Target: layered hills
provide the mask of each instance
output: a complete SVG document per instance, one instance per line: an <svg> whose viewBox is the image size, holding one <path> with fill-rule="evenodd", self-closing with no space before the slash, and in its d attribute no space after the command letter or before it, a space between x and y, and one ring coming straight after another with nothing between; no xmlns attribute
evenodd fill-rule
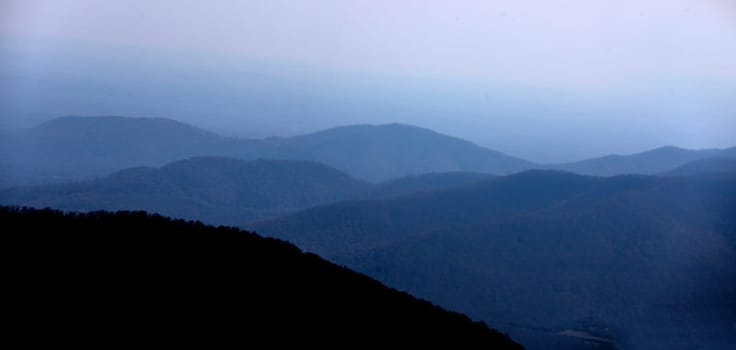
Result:
<svg viewBox="0 0 736 350"><path fill-rule="evenodd" d="M736 340L733 326L736 318L736 179L731 174L678 177L660 177L635 175L599 178L552 171L531 171L509 176L499 177L466 186L387 199L328 204L262 223L245 225L259 233L292 241L304 248L379 279L384 283L483 319L506 322L512 335L530 349L553 348L586 349L591 336L599 340L593 343L612 348L691 348L728 349Z"/></svg>
<svg viewBox="0 0 736 350"><path fill-rule="evenodd" d="M382 182L402 177L431 173L466 172L505 175L531 169L555 169L589 175L656 174L667 172L692 161L709 158L736 159L736 148L701 150L688 150L675 147L666 147L631 155L612 155L565 164L537 164L477 145L467 141L419 127L401 124L357 125L338 127L298 136L261 139L248 139L225 137L171 119L102 116L98 117L64 117L55 119L26 130L0 137L0 187L68 182L98 177L131 167L159 167L171 162L198 156L217 156L251 160L260 158L315 161L322 163L365 181Z"/></svg>
<svg viewBox="0 0 736 350"><path fill-rule="evenodd" d="M261 158L317 161L345 172L357 178L376 182L404 176L435 172L461 171L505 174L532 167L532 163L475 145L466 141L417 127L399 124L377 125L362 125L334 128L310 134L286 138L242 139L224 137L173 120L153 118L91 117L65 117L55 119L25 131L0 138L0 186L44 184L89 178L136 166L161 166L170 162L197 156L218 156L239 158L247 160Z"/></svg>

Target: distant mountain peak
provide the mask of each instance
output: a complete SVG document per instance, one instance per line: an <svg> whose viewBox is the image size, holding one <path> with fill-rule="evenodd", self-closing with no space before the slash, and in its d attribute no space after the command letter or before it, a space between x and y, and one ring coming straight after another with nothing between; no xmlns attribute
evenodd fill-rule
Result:
<svg viewBox="0 0 736 350"><path fill-rule="evenodd" d="M536 166L531 162L480 146L466 140L436 132L422 127L398 123L370 125L365 124L342 126L286 139L281 150L280 159L287 155L296 155L301 158L316 160L371 181L383 181L409 175L415 175L431 172L449 172L453 171L478 172L493 174L506 174L528 169Z"/></svg>

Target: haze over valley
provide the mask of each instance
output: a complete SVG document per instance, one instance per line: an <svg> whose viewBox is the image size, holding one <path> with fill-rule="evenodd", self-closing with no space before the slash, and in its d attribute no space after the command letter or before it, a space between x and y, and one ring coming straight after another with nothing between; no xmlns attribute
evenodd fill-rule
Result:
<svg viewBox="0 0 736 350"><path fill-rule="evenodd" d="M9 249L8 294L11 339L34 345L133 344L293 347L392 346L546 350L735 349L736 345L736 26L736 4L724 0L582 1L306 1L96 1L0 0L0 238Z"/></svg>

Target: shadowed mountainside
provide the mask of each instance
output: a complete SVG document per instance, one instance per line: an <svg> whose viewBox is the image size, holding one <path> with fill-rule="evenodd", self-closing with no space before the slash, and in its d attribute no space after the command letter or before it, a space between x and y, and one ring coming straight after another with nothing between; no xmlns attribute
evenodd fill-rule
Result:
<svg viewBox="0 0 736 350"><path fill-rule="evenodd" d="M376 201L338 203L310 209L286 217L246 226L264 234L290 240L309 250L370 275L394 287L478 317L507 325L510 333L531 349L559 348L568 349L589 348L585 341L575 341L571 335L585 335L605 340L604 346L627 349L688 348L730 349L736 340L733 325L736 321L736 203L736 180L733 176L673 177L622 176L610 178L586 177L562 172L531 171L458 188ZM492 283L498 280L509 281L501 285Z"/></svg>
<svg viewBox="0 0 736 350"><path fill-rule="evenodd" d="M141 343L215 346L226 345L288 345L296 341L305 346L343 346L345 339L373 345L388 344L439 345L499 349L522 349L519 345L487 326L386 287L367 277L327 262L313 254L306 254L290 244L231 228L206 226L195 222L176 221L142 212L66 214L56 211L0 207L3 246L13 248L7 257L12 263L6 276L5 298L13 301L3 313L12 322L8 327L10 337L32 344L51 339L57 344Z"/></svg>

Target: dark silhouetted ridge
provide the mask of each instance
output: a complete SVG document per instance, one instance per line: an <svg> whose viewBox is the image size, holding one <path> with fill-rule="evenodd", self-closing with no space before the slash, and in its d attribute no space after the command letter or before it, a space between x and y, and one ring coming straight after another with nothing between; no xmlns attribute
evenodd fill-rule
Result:
<svg viewBox="0 0 736 350"><path fill-rule="evenodd" d="M0 207L0 223L3 246L12 250L5 257L7 263L4 283L6 331L10 339L22 340L24 345L41 345L44 341L58 345L159 345L272 347L296 344L306 347L402 344L425 347L441 345L446 347L498 349L522 349L519 345L497 332L460 314L446 311L409 295L390 289L367 277L330 263L313 254L305 254L291 244L231 228L206 226L195 222L177 221L143 212L96 212L84 214Z"/></svg>

